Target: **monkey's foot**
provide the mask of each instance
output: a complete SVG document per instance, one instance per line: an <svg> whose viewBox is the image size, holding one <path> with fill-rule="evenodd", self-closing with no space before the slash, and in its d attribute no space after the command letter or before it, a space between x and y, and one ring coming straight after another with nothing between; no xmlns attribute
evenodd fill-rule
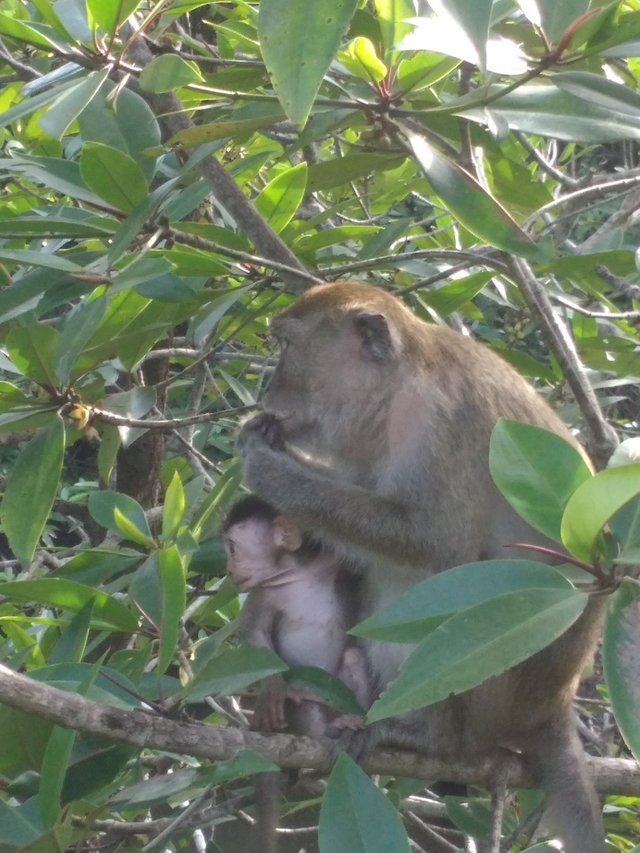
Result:
<svg viewBox="0 0 640 853"><path fill-rule="evenodd" d="M348 730L355 731L364 730L366 727L366 722L364 717L356 714L350 714L346 713L338 716L330 722L331 728L340 731Z"/></svg>

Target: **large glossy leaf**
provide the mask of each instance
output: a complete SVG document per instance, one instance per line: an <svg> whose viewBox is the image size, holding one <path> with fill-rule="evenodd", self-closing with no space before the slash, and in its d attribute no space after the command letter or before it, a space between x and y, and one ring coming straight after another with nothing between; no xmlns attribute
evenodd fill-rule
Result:
<svg viewBox="0 0 640 853"><path fill-rule="evenodd" d="M547 254L546 248L531 241L504 209L477 182L471 175L435 148L422 136L408 130L404 133L417 160L434 190L446 205L451 214L466 228L482 240L497 248L534 260L544 260Z"/></svg>
<svg viewBox="0 0 640 853"><path fill-rule="evenodd" d="M44 324L37 323L21 327L14 327L7 336L7 350L12 361L18 370L30 379L51 390L56 389L56 353L58 349L60 336L58 330L51 326Z"/></svg>
<svg viewBox="0 0 640 853"><path fill-rule="evenodd" d="M220 694L230 694L271 675L284 671L288 668L270 648L245 645L240 647L227 650L213 657L198 670L190 684L184 690L185 699L190 702L201 702L206 696Z"/></svg>
<svg viewBox="0 0 640 853"><path fill-rule="evenodd" d="M432 630L454 613L507 593L530 589L546 589L569 590L571 585L562 574L555 569L539 562L523 560L504 559L465 564L437 574L418 584L351 630L352 634L376 640L413 643L419 642Z"/></svg>
<svg viewBox="0 0 640 853"><path fill-rule="evenodd" d="M41 182L49 189L67 195L71 198L86 201L92 204L99 204L100 200L98 196L89 190L81 178L79 162L48 157L23 156L3 160L2 164L3 170L24 175L31 181ZM60 263L72 264L66 258L58 257ZM39 254L34 251L34 255Z"/></svg>
<svg viewBox="0 0 640 853"><path fill-rule="evenodd" d="M38 433L22 450L7 479L0 512L3 528L13 552L24 567L29 566L47 521L56 494L62 466L65 442L65 431L62 417L55 415L49 427Z"/></svg>
<svg viewBox="0 0 640 853"><path fill-rule="evenodd" d="M13 15L0 13L0 33L21 42L48 50L53 46L56 46L55 33L48 28L38 29L19 19ZM50 32L50 37L44 34Z"/></svg>
<svg viewBox="0 0 640 853"><path fill-rule="evenodd" d="M72 729L54 726L52 730L42 762L39 791L40 810L46 826L52 827L58 818L60 807L61 794L72 750L78 733Z"/></svg>
<svg viewBox="0 0 640 853"><path fill-rule="evenodd" d="M4 801L0 801L0 846L9 852L25 849L43 835L45 829L39 809L39 804L36 798L32 798L20 806L12 806Z"/></svg>
<svg viewBox="0 0 640 853"><path fill-rule="evenodd" d="M323 161L313 165L309 168L307 186L308 192L315 192L346 184L355 179L381 171L394 168L401 164L404 158L395 152L387 154L364 153L351 154L329 161Z"/></svg>
<svg viewBox="0 0 640 853"><path fill-rule="evenodd" d="M320 853L336 853L340 851L357 853L409 853L409 843L399 814L382 792L360 768L343 752L339 757L330 775L321 808L318 838Z"/></svg>
<svg viewBox="0 0 640 853"><path fill-rule="evenodd" d="M85 142L98 142L123 151L135 159L149 181L152 177L155 170L156 159L149 155L149 150L160 144L160 130L158 121L150 107L140 95L127 88L119 89L116 98L113 90L115 86L110 83L99 91L78 117L78 123L82 137Z"/></svg>
<svg viewBox="0 0 640 853"><path fill-rule="evenodd" d="M49 664L68 662L81 662L83 658L89 633L93 611L94 599L90 599L75 615L61 635L52 653L46 658Z"/></svg>
<svg viewBox="0 0 640 853"><path fill-rule="evenodd" d="M288 118L302 127L305 123L323 78L357 7L357 0L324 0L320 3L313 0L262 0L259 7L258 30L261 51L276 93Z"/></svg>
<svg viewBox="0 0 640 853"><path fill-rule="evenodd" d="M200 82L204 81L195 63L186 61L174 54L164 54L153 59L143 70L140 76L140 85L143 90L153 93L160 93L172 91L190 83Z"/></svg>
<svg viewBox="0 0 640 853"><path fill-rule="evenodd" d="M480 68L484 69L486 65L486 45L489 33L493 5L493 0L475 0L471 3L466 0L429 0L431 7L440 15L452 18L464 32L473 46L477 55Z"/></svg>
<svg viewBox="0 0 640 853"><path fill-rule="evenodd" d="M269 114L259 115L255 117L241 119L236 117L234 120L213 122L187 128L175 134L170 140L171 144L180 144L190 148L201 144L238 135L248 134L263 127L269 126L284 119L285 114L273 104L272 110Z"/></svg>
<svg viewBox="0 0 640 853"><path fill-rule="evenodd" d="M587 102L590 106L594 104L616 113L623 113L640 119L640 95L626 86L593 73L583 72L563 72L551 76L552 82L561 89L566 91Z"/></svg>
<svg viewBox="0 0 640 853"><path fill-rule="evenodd" d="M519 4L523 11L530 21L540 27L551 44L556 44L564 33L569 25L585 13L591 4L591 0L554 0L519 0Z"/></svg>
<svg viewBox="0 0 640 853"><path fill-rule="evenodd" d="M119 150L100 143L89 142L83 146L80 161L81 174L84 181L98 196L118 210L129 212L145 201L148 193L148 184L143 171L133 158Z"/></svg>
<svg viewBox="0 0 640 853"><path fill-rule="evenodd" d="M113 3L112 0L87 0L87 9L94 24L96 24L106 32L110 34L116 31L120 24L122 23L133 13L140 3L140 0L121 0L117 3Z"/></svg>
<svg viewBox="0 0 640 853"><path fill-rule="evenodd" d="M137 629L137 619L127 606L117 599L100 590L62 578L43 578L36 580L12 581L0 583L0 594L15 600L37 602L74 613L79 611L93 599L93 617L120 630L129 632Z"/></svg>
<svg viewBox="0 0 640 853"><path fill-rule="evenodd" d="M60 332L55 350L53 362L55 369L57 381L62 385L66 385L69 381L74 363L86 344L91 340L105 313L107 306L107 298L103 296L90 301L79 302L65 317L60 327Z"/></svg>
<svg viewBox="0 0 640 853"><path fill-rule="evenodd" d="M640 116L612 111L592 102L586 110L584 98L550 85L529 84L508 92L505 85L490 86L487 93L492 99L504 90L504 96L495 100L487 107L461 107L457 114L487 126L492 115L506 124L510 129L532 134L564 140L588 143L610 142L619 140L640 138Z"/></svg>
<svg viewBox="0 0 640 853"><path fill-rule="evenodd" d="M568 629L582 613L588 601L588 595L574 590L532 589L502 595L464 610L441 624L415 649L403 664L397 677L373 705L368 715L369 721L379 720L432 704L454 694L463 692L512 667L544 648Z"/></svg>
<svg viewBox="0 0 640 853"><path fill-rule="evenodd" d="M640 679L638 670L640 663L640 584L635 579L625 578L618 589L611 598L609 611L605 627L603 645L603 665L610 699L614 709L616 721L628 746L636 758L640 758Z"/></svg>
<svg viewBox="0 0 640 853"><path fill-rule="evenodd" d="M158 572L161 590L161 599L162 605L160 631L160 647L158 665L158 674L163 674L172 661L178 639L179 630L186 603L186 588L185 571L180 553L174 544L169 547L159 551L157 557Z"/></svg>
<svg viewBox="0 0 640 853"><path fill-rule="evenodd" d="M591 472L584 458L574 446L554 433L539 427L502 418L496 425L491 436L489 463L494 482L511 505L530 525L552 539L561 541L561 521L564 510L570 497L583 482L591 477Z"/></svg>
<svg viewBox="0 0 640 853"><path fill-rule="evenodd" d="M612 468L600 472L580 486L568 501L562 520L561 527L562 541L569 552L582 560L591 561L594 557L594 552L600 532L612 516L633 498L640 494L640 463Z"/></svg>
<svg viewBox="0 0 640 853"><path fill-rule="evenodd" d="M302 200L305 192L307 176L307 166L305 162L292 167L272 180L260 193L255 200L255 206L275 231L279 233L291 220Z"/></svg>
<svg viewBox="0 0 640 853"><path fill-rule="evenodd" d="M91 493L88 502L88 509L94 519L102 526L115 532L120 531L114 519L114 512L116 507L147 539L151 539L151 532L143 509L137 501L130 496L105 490Z"/></svg>
<svg viewBox="0 0 640 853"><path fill-rule="evenodd" d="M175 471L170 483L166 490L163 507L162 526L162 535L165 540L171 539L177 532L184 516L185 506L185 496L181 479L177 471Z"/></svg>
<svg viewBox="0 0 640 853"><path fill-rule="evenodd" d="M387 68L377 55L373 44L369 39L359 36L351 41L339 54L339 59L342 64L355 75L372 82L380 82L388 72Z"/></svg>
<svg viewBox="0 0 640 853"><path fill-rule="evenodd" d="M79 114L95 96L108 78L109 72L108 68L102 71L93 73L83 78L73 86L64 90L50 105L46 111L38 118L38 123L42 129L54 138L58 139L62 137Z"/></svg>

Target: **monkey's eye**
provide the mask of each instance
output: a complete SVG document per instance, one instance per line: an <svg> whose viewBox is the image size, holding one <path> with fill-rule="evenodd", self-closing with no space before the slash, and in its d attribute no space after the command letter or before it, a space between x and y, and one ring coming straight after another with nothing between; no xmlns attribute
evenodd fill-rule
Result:
<svg viewBox="0 0 640 853"><path fill-rule="evenodd" d="M233 557L235 554L235 544L230 540L226 540L225 542L225 546L227 551L229 555Z"/></svg>

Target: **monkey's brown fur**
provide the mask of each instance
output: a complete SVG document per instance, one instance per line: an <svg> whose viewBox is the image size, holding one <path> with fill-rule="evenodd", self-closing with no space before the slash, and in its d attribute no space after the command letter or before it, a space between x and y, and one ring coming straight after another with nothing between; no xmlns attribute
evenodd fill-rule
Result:
<svg viewBox="0 0 640 853"><path fill-rule="evenodd" d="M489 433L501 415L545 427L575 444L567 428L526 382L489 349L448 329L424 323L393 297L369 285L342 283L313 288L275 319L272 329L283 350L264 402L267 417L279 420L287 445L270 441L263 414L246 424L240 438L248 487L321 537L346 560L363 567L362 617L367 616L428 575L462 563L511 555L504 545L521 541L549 544L514 513L494 487L488 469ZM553 824L563 840L566 853L604 853L600 812L571 717L571 703L582 668L594 651L604 610L603 597L594 597L581 617L564 636L526 662L468 692L383 725L380 739L447 759L498 757L502 748L524 753L546 792ZM372 643L367 651L380 689L393 678L408 649L400 645Z"/></svg>

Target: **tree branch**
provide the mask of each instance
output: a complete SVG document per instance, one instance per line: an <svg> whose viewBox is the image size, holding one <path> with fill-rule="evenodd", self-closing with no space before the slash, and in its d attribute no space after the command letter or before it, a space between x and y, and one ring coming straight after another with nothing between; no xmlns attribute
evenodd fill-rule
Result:
<svg viewBox="0 0 640 853"><path fill-rule="evenodd" d="M522 258L510 257L508 261L512 278L518 286L534 320L539 326L548 345L558 362L574 395L586 422L589 432L588 450L598 468L603 468L619 442L615 430L604 418L594 391L588 379L573 342L567 329L555 312L547 293L535 277L529 265Z"/></svg>
<svg viewBox="0 0 640 853"><path fill-rule="evenodd" d="M15 708L38 715L59 725L92 735L139 746L186 754L217 761L230 759L242 749L252 749L284 768L329 770L332 760L332 744L305 737L296 737L285 734L264 735L235 728L173 721L142 710L122 710L34 680L0 664L0 701ZM494 768L491 761L469 764L431 759L415 753L378 749L363 766L367 772L464 783L490 784ZM589 763L597 789L603 793L616 793L629 796L640 796L640 769L635 761L624 759L591 759ZM510 783L517 787L531 787L532 781L522 766Z"/></svg>

